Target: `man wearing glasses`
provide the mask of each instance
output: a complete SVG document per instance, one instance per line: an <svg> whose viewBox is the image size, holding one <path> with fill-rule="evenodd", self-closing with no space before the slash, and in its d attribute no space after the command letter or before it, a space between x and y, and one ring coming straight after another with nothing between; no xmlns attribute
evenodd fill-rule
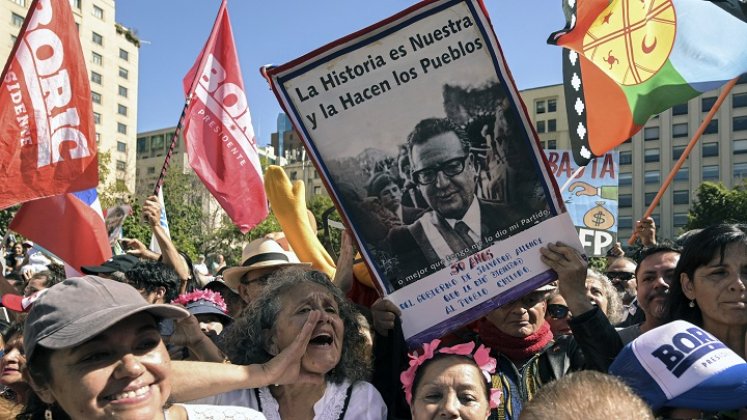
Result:
<svg viewBox="0 0 747 420"><path fill-rule="evenodd" d="M488 245L499 231L506 229L521 219L521 214L515 209L507 205L492 202L475 197L477 174L469 143L458 128L447 119L430 118L420 121L407 139L413 180L431 208L411 225L393 229L389 236L393 251L399 260L401 274L407 285L421 276L412 277L412 273L424 274L443 268L444 264L467 257Z"/></svg>

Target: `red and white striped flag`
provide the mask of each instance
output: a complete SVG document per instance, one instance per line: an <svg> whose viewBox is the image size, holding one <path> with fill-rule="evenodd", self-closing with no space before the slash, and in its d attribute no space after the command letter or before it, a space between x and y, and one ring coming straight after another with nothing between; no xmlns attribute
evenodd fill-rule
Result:
<svg viewBox="0 0 747 420"><path fill-rule="evenodd" d="M0 189L0 209L22 202L96 187L98 183L97 154L88 74L75 24L68 0L34 0L0 79L0 174L5 181Z"/></svg>
<svg viewBox="0 0 747 420"><path fill-rule="evenodd" d="M232 32L225 0L223 0L210 36L196 63L183 80L185 93L192 98L185 116L184 136L191 167L243 234L266 218L268 211L257 147Z"/></svg>

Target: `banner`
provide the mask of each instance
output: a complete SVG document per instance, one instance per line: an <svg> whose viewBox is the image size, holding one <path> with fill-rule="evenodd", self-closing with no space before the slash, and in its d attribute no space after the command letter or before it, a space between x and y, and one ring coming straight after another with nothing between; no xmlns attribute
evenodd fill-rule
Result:
<svg viewBox="0 0 747 420"><path fill-rule="evenodd" d="M6 181L0 191L0 209L31 200L96 187L98 183L97 152L88 73L68 0L34 0L31 5L26 19L0 78L0 173Z"/></svg>
<svg viewBox="0 0 747 420"><path fill-rule="evenodd" d="M581 249L578 238L545 165L533 130L482 5L478 0L434 0L421 2L401 13L268 72L277 96L296 127L353 233L383 295L401 308L404 335L412 345L435 338L482 316L498 306L512 301L557 276L539 261L539 248L551 241L563 241Z"/></svg>
<svg viewBox="0 0 747 420"><path fill-rule="evenodd" d="M599 257L606 256L606 252L615 245L617 238L619 160L617 151L609 152L593 159L582 169L577 173L579 167L574 164L572 151L568 150L544 150L551 171L555 176L557 183L561 188L560 192L565 201L565 205L578 232L579 238L584 247L586 255Z"/></svg>
<svg viewBox="0 0 747 420"><path fill-rule="evenodd" d="M246 233L265 218L269 212L263 184L262 173L250 115L226 4L225 0L221 4L212 32L200 56L184 79L184 91L191 99L185 116L184 137L191 167L242 233Z"/></svg>

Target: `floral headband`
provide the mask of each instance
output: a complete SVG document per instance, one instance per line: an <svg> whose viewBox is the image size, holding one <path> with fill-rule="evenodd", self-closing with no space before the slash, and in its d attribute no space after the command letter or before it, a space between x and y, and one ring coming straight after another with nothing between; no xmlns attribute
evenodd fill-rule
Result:
<svg viewBox="0 0 747 420"><path fill-rule="evenodd" d="M179 304L185 306L191 302L196 302L202 300L204 300L213 304L224 313L227 313L227 306L222 296L219 292L208 290L195 290L193 292L182 294L172 301L172 303Z"/></svg>
<svg viewBox="0 0 747 420"><path fill-rule="evenodd" d="M490 350L481 344L473 354L475 343L469 342L439 349L438 347L441 342L438 338L434 340L423 345L423 354L419 355L415 352L409 354L410 360L408 369L401 373L400 377L405 393L406 400L408 404L412 404L412 389L416 374L418 368L428 360L433 358L437 354L448 354L465 356L473 359L481 371L488 383L492 384L491 374L495 373L497 365L496 359L490 357ZM500 404L501 390L496 388L491 388L489 397L490 409L495 408Z"/></svg>

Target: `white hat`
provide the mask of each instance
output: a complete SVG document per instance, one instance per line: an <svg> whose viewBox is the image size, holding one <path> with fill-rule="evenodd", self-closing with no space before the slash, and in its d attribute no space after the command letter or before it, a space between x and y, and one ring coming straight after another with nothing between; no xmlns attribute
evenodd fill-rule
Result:
<svg viewBox="0 0 747 420"><path fill-rule="evenodd" d="M248 272L259 269L273 267L280 268L288 266L309 266L311 263L301 263L295 253L286 251L274 240L265 238L259 238L246 245L242 253L242 265L237 267L232 267L223 271L223 278L226 284L232 289L237 290L242 276Z"/></svg>

